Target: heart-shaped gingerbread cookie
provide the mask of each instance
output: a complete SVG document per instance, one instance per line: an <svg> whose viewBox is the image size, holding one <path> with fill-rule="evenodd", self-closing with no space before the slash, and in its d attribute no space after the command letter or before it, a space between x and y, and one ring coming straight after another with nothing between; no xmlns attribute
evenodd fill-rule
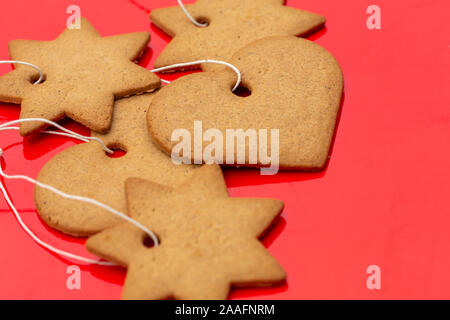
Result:
<svg viewBox="0 0 450 320"><path fill-rule="evenodd" d="M333 136L340 106L343 89L343 75L338 63L328 51L311 41L290 36L265 38L255 41L238 51L229 62L238 68L242 74L242 85L250 90L251 95L246 97L236 96L231 89L236 81L236 74L231 70L224 67L222 71L197 73L180 78L158 92L153 99L147 116L149 131L158 145L169 154L188 158L195 163L205 162L208 153L218 163L259 167L272 165L267 159L276 160L277 150L279 154L279 165L280 169L319 170L325 166ZM190 139L189 148L183 148L186 139Z"/></svg>

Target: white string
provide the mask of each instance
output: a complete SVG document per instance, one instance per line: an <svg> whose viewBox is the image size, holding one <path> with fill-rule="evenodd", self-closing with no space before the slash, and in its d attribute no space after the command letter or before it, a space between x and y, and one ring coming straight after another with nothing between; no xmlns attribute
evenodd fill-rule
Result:
<svg viewBox="0 0 450 320"><path fill-rule="evenodd" d="M83 141L85 142L89 142L89 140L85 138L74 137L74 135L67 133L55 131L47 130L39 131L42 133L65 136L78 139ZM13 130L20 130L20 128L18 127L3 127L5 128L0 128L0 131Z"/></svg>
<svg viewBox="0 0 450 320"><path fill-rule="evenodd" d="M38 80L33 83L33 85L36 85L42 82L43 78L43 71L37 66L33 64L27 62L11 60L0 60L0 64L20 64L29 66L35 69L39 72L40 76Z"/></svg>
<svg viewBox="0 0 450 320"><path fill-rule="evenodd" d="M190 13L188 11L184 5L181 0L177 0L180 7L188 18L195 26L200 27L207 27L208 25L208 23L200 23L194 19Z"/></svg>
<svg viewBox="0 0 450 320"><path fill-rule="evenodd" d="M0 64L12 64L16 63L17 64L21 64L29 66L37 70L40 74L40 76L38 80L33 83L33 85L36 85L42 82L44 76L43 75L43 71L37 66L33 64L27 62L12 60L0 60ZM170 81L164 80L165 79L160 79L162 83L170 84Z"/></svg>
<svg viewBox="0 0 450 320"><path fill-rule="evenodd" d="M82 137L84 138L78 137L74 137L74 135L67 133L55 131L49 130L44 130L39 132L41 132L41 133L57 135L64 136L72 138L78 139L85 142L89 142L89 139ZM109 153L111 153L108 151L104 148L105 151ZM112 150L106 147L108 149L112 151Z"/></svg>
<svg viewBox="0 0 450 320"><path fill-rule="evenodd" d="M0 164L0 176L6 179L11 179L24 180L40 187L48 190L58 195L68 199L76 200L95 205L110 212L131 223L146 233L154 242L154 247L159 246L159 241L154 233L140 223L119 211L94 199L81 196L73 195L63 192L55 188L24 175L9 175L3 172ZM20 215L9 197L5 187L0 180L0 189L3 194L6 201L12 210L16 218L21 226L30 237L41 246L56 254L87 263L108 266L113 266L117 264L111 262L95 260L80 256L71 253L57 248L43 241L32 232L23 221ZM67 132L44 131L45 133L62 135L88 142L90 137L83 136L66 129ZM6 127L7 123L0 126L0 131L7 130L17 130L20 128L14 127ZM0 158L3 158L3 151L0 147ZM99 139L93 139L99 142L104 146L104 142ZM26 119L20 119L22 120L11 121L11 123L16 123ZM50 122L54 125L57 123Z"/></svg>
<svg viewBox="0 0 450 320"><path fill-rule="evenodd" d="M160 80L161 82L166 84L170 84L171 82L167 80L161 79Z"/></svg>
<svg viewBox="0 0 450 320"><path fill-rule="evenodd" d="M210 63L224 65L230 68L237 73L237 80L235 85L232 90L232 91L236 90L239 86L241 82L241 77L242 79L241 73L238 68L237 68L233 65L227 62L217 60L209 59L205 59L203 60L199 60L191 62L181 63L171 65L151 70L149 71L154 72L158 72L177 68L189 66L198 65L204 63ZM165 82L170 83L169 81L164 80Z"/></svg>
<svg viewBox="0 0 450 320"><path fill-rule="evenodd" d="M76 255L54 247L51 245L43 241L33 233L23 221L17 210L8 195L3 183L0 182L0 189L3 194L6 201L12 210L17 220L21 226L30 237L36 242L43 247L50 251L69 258L87 263L94 264L110 266L114 266L115 264L110 262L91 259Z"/></svg>
<svg viewBox="0 0 450 320"><path fill-rule="evenodd" d="M96 137L90 137L81 135L75 132L65 128L62 126L54 122L47 119L41 118L25 118L11 121L0 125L0 130L14 130L18 127L8 127L11 125L24 122L43 122L47 124L51 125L63 131L68 134L58 133L53 132L55 131L40 131L46 133L50 133L67 136L71 137L87 142L90 140L94 140L101 144L103 148L107 153L112 154L115 152L109 148L104 144L102 140ZM4 127L15 128L13 129L7 129Z"/></svg>
<svg viewBox="0 0 450 320"><path fill-rule="evenodd" d="M202 63L213 63L225 65L233 69L238 75L238 81L236 85L233 89L233 92L239 85L241 80L241 76L240 72L237 68L230 64L222 61L211 60L203 60L187 63L183 63L156 69L150 71L153 72L158 72L164 70L180 67L194 65ZM0 64L21 64L29 66L37 70L40 75L39 79L34 82L33 85L36 85L42 82L44 77L43 72L39 67L33 64L27 62L12 60L0 60ZM183 4L182 4L181 0L179 0L180 5L187 15L194 23L200 26L204 26L208 24L200 24L193 19L187 11ZM160 79L161 83L170 84L171 82L167 80ZM95 140L94 137L90 137L92 141ZM107 150L108 154L113 152Z"/></svg>

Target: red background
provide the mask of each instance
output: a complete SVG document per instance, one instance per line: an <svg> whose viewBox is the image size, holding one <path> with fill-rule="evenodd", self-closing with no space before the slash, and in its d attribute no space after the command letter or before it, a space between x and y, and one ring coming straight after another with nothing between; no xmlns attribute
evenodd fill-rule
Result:
<svg viewBox="0 0 450 320"><path fill-rule="evenodd" d="M281 217L264 241L271 252L286 269L289 278L285 285L270 289L233 290L231 298L293 299L364 298L450 298L450 207L449 203L450 153L449 35L450 4L449 0L404 0L304 1L288 0L287 5L322 14L327 18L327 27L309 38L333 53L340 63L345 77L345 97L329 166L321 173L280 173L275 177L260 176L257 170L227 169L225 173L230 192L234 196L272 197L282 199L286 205ZM125 273L121 268L82 266L81 290L66 289L66 266L74 264L48 252L32 241L19 226L4 200L0 198L0 298L53 299L119 299ZM0 13L0 59L8 59L7 41L18 38L52 40L65 28L67 6L75 3L103 36L149 29L152 35L150 47L140 64L151 69L154 60L170 39L149 23L148 13L151 9L176 4L175 0L102 1L82 0L2 1ZM3 165L7 173L36 176L40 169L52 156L76 142L60 137L38 137L23 139L15 132L1 132L0 147L5 150ZM86 255L82 240L68 237L47 228L39 219L34 208L32 186L24 182L6 181L8 190L25 221L41 238L63 249ZM372 4L381 6L382 30L369 30L366 26L366 8ZM381 267L381 290L368 290L366 286L366 268L373 264ZM0 123L19 118L19 106L0 103ZM62 122L70 128L88 135L87 129L69 121ZM10 65L0 65L0 75L12 70Z"/></svg>

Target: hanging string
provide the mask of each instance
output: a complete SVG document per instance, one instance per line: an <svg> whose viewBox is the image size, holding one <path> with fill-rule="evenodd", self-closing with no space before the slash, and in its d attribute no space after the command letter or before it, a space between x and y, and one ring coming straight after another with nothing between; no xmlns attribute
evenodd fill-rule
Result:
<svg viewBox="0 0 450 320"><path fill-rule="evenodd" d="M207 27L209 24L205 22L206 23L200 23L191 16L193 15L190 14L181 0L177 0L180 7L183 11L187 17L195 26L200 27Z"/></svg>
<svg viewBox="0 0 450 320"><path fill-rule="evenodd" d="M235 85L232 90L232 91L236 90L239 86L241 82L242 77L241 73L238 68L237 68L233 65L227 62L217 60L209 59L205 59L203 60L199 60L190 62L182 63L175 64L155 69L149 71L153 72L157 72L174 69L184 67L197 65L205 63L210 63L215 64L224 65L232 69L237 75L237 80ZM165 81L166 83L170 83L169 81Z"/></svg>
<svg viewBox="0 0 450 320"><path fill-rule="evenodd" d="M201 60L185 63L181 63L156 69L150 70L153 73L161 71L187 66L197 65L203 63L210 63L221 64L229 67L233 69L237 73L238 77L237 83L233 89L233 91L239 86L241 79L241 74L239 70L234 66L226 62L208 59ZM38 79L32 84L35 85L39 84L43 81L44 77L43 71L37 66L28 62L12 60L0 60L0 64L20 64L29 66L37 70L40 75ZM162 83L168 84L172 83L169 80L160 79ZM36 118L30 118L30 121L34 121L31 119L38 119ZM64 131L61 127L58 128ZM184 7L180 0L181 5ZM94 138L90 140L95 140ZM93 137L88 137L91 138Z"/></svg>
<svg viewBox="0 0 450 320"><path fill-rule="evenodd" d="M64 132L46 131L44 130L40 132L49 134L53 134L62 135L74 138L85 142L89 142L91 140L96 141L102 145L102 148L108 153L113 155L114 151L107 147L102 140L96 137L84 136L68 129L67 129L60 125L54 122L47 119L41 118L26 118L24 119L20 119L11 121L0 125L0 131L7 130L19 130L19 127L8 127L11 125L19 123L30 122L42 122L55 127L63 131Z"/></svg>
<svg viewBox="0 0 450 320"><path fill-rule="evenodd" d="M32 84L35 85L36 85L42 82L44 77L43 72L39 67L33 64L27 62L12 60L0 60L0 64L20 64L32 67L38 71L40 75L38 79Z"/></svg>

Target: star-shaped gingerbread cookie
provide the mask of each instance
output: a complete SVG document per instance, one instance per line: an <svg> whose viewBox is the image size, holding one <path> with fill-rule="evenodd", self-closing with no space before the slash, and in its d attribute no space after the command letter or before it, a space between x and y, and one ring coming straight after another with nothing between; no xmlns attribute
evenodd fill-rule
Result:
<svg viewBox="0 0 450 320"><path fill-rule="evenodd" d="M198 21L207 21L209 25L205 27L197 27L192 23L178 6L152 10L151 15L151 20L155 25L174 38L172 40L156 60L154 66L157 68L178 63L206 59L229 60L234 53L252 41L269 36L292 35L300 36L309 34L323 26L325 22L325 18L319 15L290 7L284 6L284 0L198 0L193 5L185 5L190 14ZM201 68L205 71L211 70L218 67L213 65L203 64Z"/></svg>
<svg viewBox="0 0 450 320"><path fill-rule="evenodd" d="M55 121L67 116L97 132L106 132L110 127L115 97L121 97L153 90L160 86L159 78L146 69L139 66L134 62L143 52L149 42L150 36L148 32L140 32L106 37L102 38L88 21L82 17L80 29L67 29L56 39L52 41L14 40L9 43L10 59L28 62L37 66L44 72L45 82L36 85L32 84L39 76L38 71L25 65L15 65L16 69L0 78L0 101L11 103L21 104L20 118L43 118ZM20 134L25 135L35 132L46 125L40 122L21 123Z"/></svg>
<svg viewBox="0 0 450 320"><path fill-rule="evenodd" d="M265 286L281 282L285 279L285 271L257 239L270 225L283 208L283 204L280 200L248 198L230 198L219 165L206 165L201 168L184 184L176 188L165 187L155 183L135 178L127 180L126 187L129 214L155 233L160 241L160 246L150 248L145 233L128 223L121 224L90 237L87 242L87 249L97 255L125 266L128 270L122 296L126 299L226 299L231 286Z"/></svg>

